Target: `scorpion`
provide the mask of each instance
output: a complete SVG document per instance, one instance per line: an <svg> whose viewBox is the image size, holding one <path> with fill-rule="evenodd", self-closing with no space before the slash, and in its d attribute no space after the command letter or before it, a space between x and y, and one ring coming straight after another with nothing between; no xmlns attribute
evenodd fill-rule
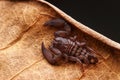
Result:
<svg viewBox="0 0 120 80"><path fill-rule="evenodd" d="M95 65L94 64L98 63L98 59L96 55L94 50L87 46L86 42L81 42L77 41L77 37L76 35L72 37L67 37L70 35L71 31L71 27L65 20L57 18L58 19L53 19L48 21L44 23L44 26L49 26L59 28L61 28L62 26L63 30L56 31L54 34L55 37L52 42L50 46L49 45L49 49L46 48L43 42L42 43L41 47L42 49L43 56L45 57L48 62L49 63L53 65L59 65L61 61L61 60L65 60L65 62L76 62L83 66L83 64L89 65L91 64Z"/></svg>

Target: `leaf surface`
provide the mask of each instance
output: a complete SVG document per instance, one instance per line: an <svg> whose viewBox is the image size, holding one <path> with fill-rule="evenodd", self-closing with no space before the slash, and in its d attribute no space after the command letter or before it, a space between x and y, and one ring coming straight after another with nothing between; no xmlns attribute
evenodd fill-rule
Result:
<svg viewBox="0 0 120 80"><path fill-rule="evenodd" d="M100 56L99 59L100 62L96 65L89 66L86 68L84 73L81 72L79 64L75 64L69 63L63 64L60 66L53 66L49 64L48 63L44 58L41 52L41 43L44 42L46 46L50 45L51 41L54 37L53 35L54 33L57 29L45 27L43 25L45 22L51 19L61 17L61 16L57 14L54 10L46 4L40 3L33 1L20 2L8 1L0 1L0 79L3 80L120 80L120 55L114 53L120 53L120 51L116 51L115 49L111 48L108 46L99 41L84 33L80 30L76 28L73 28L73 34L79 35L78 36L80 40L84 38L87 42L87 44L91 47L102 56L106 59L104 61ZM84 75L84 76L81 75L85 74Z"/></svg>

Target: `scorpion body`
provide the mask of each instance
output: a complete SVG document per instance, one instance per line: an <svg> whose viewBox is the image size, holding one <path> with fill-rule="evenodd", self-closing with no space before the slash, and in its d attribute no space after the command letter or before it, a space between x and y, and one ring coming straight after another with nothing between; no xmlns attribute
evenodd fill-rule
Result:
<svg viewBox="0 0 120 80"><path fill-rule="evenodd" d="M62 32L61 30L54 33L55 37L52 42L53 43L49 46L49 50L45 48L44 43L42 43L41 49L42 47L42 52L44 56L49 63L53 65L59 64L60 62L60 60L65 60L67 62L71 61L73 62L77 62L81 64L85 64L89 65L90 64L94 64L98 63L98 59L96 55L94 50L87 46L86 42L80 42L76 40L77 36L71 37L67 37L69 36L71 32L71 28L64 20L60 19L52 19L54 20L47 21L44 25L44 26L59 27L64 27L64 29Z"/></svg>
<svg viewBox="0 0 120 80"><path fill-rule="evenodd" d="M60 37L56 37L58 38L55 38L53 42L53 46L61 51L62 54L63 52L63 55L71 56L77 58L82 62L80 63L90 64L94 64L98 62L98 60L95 55L96 54L91 53L94 51L85 45L87 44L84 42L81 43L77 41L65 38Z"/></svg>

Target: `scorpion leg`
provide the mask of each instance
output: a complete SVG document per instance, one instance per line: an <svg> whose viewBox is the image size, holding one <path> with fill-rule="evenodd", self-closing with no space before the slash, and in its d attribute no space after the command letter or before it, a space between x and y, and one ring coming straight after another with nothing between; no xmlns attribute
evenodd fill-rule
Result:
<svg viewBox="0 0 120 80"><path fill-rule="evenodd" d="M69 35L71 31L71 27L62 19L52 19L54 20L50 20L45 23L44 26L50 26L59 28L64 27L64 30L62 30L55 32L55 35L54 33L55 37L65 37L69 36Z"/></svg>
<svg viewBox="0 0 120 80"><path fill-rule="evenodd" d="M84 73L84 68L82 63L80 59L76 57L70 56L69 55L69 60L72 61L78 62L80 65L82 73L83 71Z"/></svg>
<svg viewBox="0 0 120 80"><path fill-rule="evenodd" d="M65 58L65 62L66 64L69 60L67 59L69 59L68 55L64 53L63 56Z"/></svg>
<svg viewBox="0 0 120 80"><path fill-rule="evenodd" d="M59 50L58 53L56 49L56 54L60 54L58 55L53 54L50 50L46 49L43 43L42 42L42 47L41 45L43 55L50 64L54 65L58 64L59 61L61 57L61 52Z"/></svg>
<svg viewBox="0 0 120 80"><path fill-rule="evenodd" d="M102 55L96 52L92 49L90 47L86 47L89 51L94 53L99 56L104 60L106 60Z"/></svg>

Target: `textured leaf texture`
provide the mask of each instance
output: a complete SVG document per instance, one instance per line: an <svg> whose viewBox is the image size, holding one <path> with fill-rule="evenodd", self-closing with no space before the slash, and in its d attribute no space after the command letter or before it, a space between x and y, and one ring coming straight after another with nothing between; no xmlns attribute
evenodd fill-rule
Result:
<svg viewBox="0 0 120 80"><path fill-rule="evenodd" d="M61 17L61 16L50 7L46 4L40 2L32 1L17 1L0 1L0 80L120 80L120 54L114 54L116 53L120 53L120 51L115 50L117 49L112 48L101 42L89 35L76 28L75 29L73 24L72 26L73 26L72 30L73 29L72 33L74 36L74 34L78 35L78 39L81 40L85 40L90 47L92 48L102 56L104 57L102 58L99 56L99 63L95 65L91 65L85 68L85 72L83 73L81 72L80 65L78 64L69 63L65 63L59 66L55 66L48 64L48 63L43 56L41 52L41 43L44 42L46 46L50 45L51 41L54 37L53 34L57 29L45 27L43 25L45 22L51 19Z"/></svg>

